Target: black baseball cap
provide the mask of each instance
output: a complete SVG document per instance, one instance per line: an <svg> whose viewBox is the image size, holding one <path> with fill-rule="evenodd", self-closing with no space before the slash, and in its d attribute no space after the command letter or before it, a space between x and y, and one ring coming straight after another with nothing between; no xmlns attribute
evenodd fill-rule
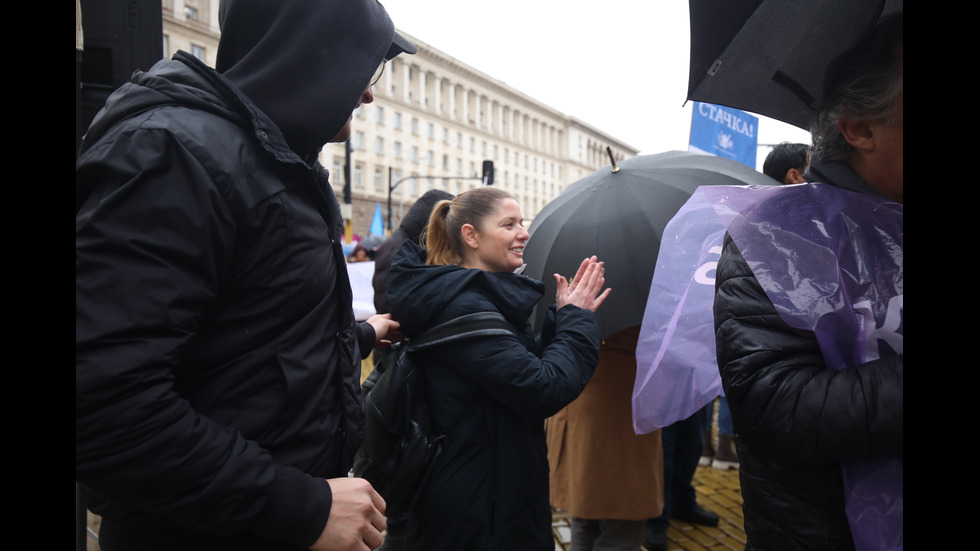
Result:
<svg viewBox="0 0 980 551"><path fill-rule="evenodd" d="M395 31L391 46L389 48L385 56L385 60L390 60L402 53L411 54L417 53L417 47L410 42L396 31Z"/></svg>

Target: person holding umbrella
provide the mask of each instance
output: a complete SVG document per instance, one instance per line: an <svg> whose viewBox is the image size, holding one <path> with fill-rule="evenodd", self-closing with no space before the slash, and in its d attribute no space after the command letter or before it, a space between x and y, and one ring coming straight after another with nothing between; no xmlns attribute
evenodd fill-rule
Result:
<svg viewBox="0 0 980 551"><path fill-rule="evenodd" d="M745 221L730 223L716 272L715 321L718 366L735 425L748 550L860 550L899 549L903 547L903 215L903 14L884 19L861 44L828 69L826 94L811 127L814 149L806 185L786 188L741 213ZM836 293L827 299L813 296L828 286L811 285L799 290L821 308L794 307L786 271L791 265L795 281L828 282ZM816 262L810 243L821 244L820 251L832 251ZM762 224L771 229L763 239L749 228ZM765 245L784 236L793 242Z"/></svg>
<svg viewBox="0 0 980 551"><path fill-rule="evenodd" d="M435 204L427 229L424 248L407 239L391 264L386 303L408 340L435 325L463 315L485 311L500 312L513 327L513 334L443 345L420 355L434 430L444 434L456 427L436 463L410 520L406 550L459 549L513 549L551 551L553 547L544 421L578 396L594 373L599 355L599 331L595 313L612 291L605 286L604 265L593 256L582 261L571 283L556 273L556 298L543 331L536 335L530 327L531 311L545 289L541 282L521 274L528 232L524 229L520 206L511 195L495 187L479 187Z"/></svg>

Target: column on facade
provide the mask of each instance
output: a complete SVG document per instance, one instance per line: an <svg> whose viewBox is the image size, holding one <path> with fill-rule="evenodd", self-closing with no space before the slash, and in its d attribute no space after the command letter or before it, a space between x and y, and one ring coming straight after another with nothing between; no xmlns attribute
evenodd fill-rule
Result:
<svg viewBox="0 0 980 551"><path fill-rule="evenodd" d="M449 105L449 111L448 115L454 120L458 118L457 91L457 86L454 82L450 82L448 86L449 97L448 101Z"/></svg>
<svg viewBox="0 0 980 551"><path fill-rule="evenodd" d="M502 114L502 105L496 99L493 103L493 130L496 136L500 136L502 133L502 123L501 125L503 119Z"/></svg>
<svg viewBox="0 0 980 551"><path fill-rule="evenodd" d="M477 94L478 114L478 129L486 130L488 126L487 122L488 112L488 105L487 107L488 100L486 96L482 94Z"/></svg>
<svg viewBox="0 0 980 551"><path fill-rule="evenodd" d="M478 109L476 97L476 92L471 89L467 89L465 95L466 100L465 100L467 112L466 115L465 122L476 123L478 116Z"/></svg>
<svg viewBox="0 0 980 551"><path fill-rule="evenodd" d="M510 108L505 103L501 110L500 117L501 115L501 137L506 140L510 140L512 138L511 133L511 126L508 120L511 114Z"/></svg>
<svg viewBox="0 0 980 551"><path fill-rule="evenodd" d="M443 112L442 99L441 89L443 85L443 78L433 75L433 91L434 103L433 108L436 112L441 113Z"/></svg>
<svg viewBox="0 0 980 551"><path fill-rule="evenodd" d="M408 61L401 64L402 71L401 72L401 91L402 97L408 100L411 96L410 79L411 65Z"/></svg>

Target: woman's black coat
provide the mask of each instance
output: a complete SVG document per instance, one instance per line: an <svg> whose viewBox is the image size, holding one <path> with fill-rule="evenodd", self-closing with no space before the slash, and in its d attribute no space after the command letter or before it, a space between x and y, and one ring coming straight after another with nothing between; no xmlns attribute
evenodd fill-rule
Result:
<svg viewBox="0 0 980 551"><path fill-rule="evenodd" d="M519 334L447 346L427 354L425 372L429 403L436 428L445 433L463 417L459 432L442 455L414 516L408 539L409 549L553 550L544 421L579 395L594 372L598 357L599 344L597 320L592 312L570 305L552 313L543 333L537 339L528 325L531 310L543 293L543 284L526 276L509 273L493 273L454 266L423 266L424 250L413 242L406 242L393 262L389 277L388 305L409 338L434 325L463 314L491 310L503 314Z"/></svg>

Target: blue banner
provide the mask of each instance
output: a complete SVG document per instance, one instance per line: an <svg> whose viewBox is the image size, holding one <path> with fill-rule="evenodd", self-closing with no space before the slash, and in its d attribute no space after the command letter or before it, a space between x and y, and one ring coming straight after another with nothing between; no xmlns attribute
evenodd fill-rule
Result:
<svg viewBox="0 0 980 551"><path fill-rule="evenodd" d="M695 152L723 157L734 160L755 169L758 143L758 117L736 109L702 102L694 102L693 107L689 149Z"/></svg>

